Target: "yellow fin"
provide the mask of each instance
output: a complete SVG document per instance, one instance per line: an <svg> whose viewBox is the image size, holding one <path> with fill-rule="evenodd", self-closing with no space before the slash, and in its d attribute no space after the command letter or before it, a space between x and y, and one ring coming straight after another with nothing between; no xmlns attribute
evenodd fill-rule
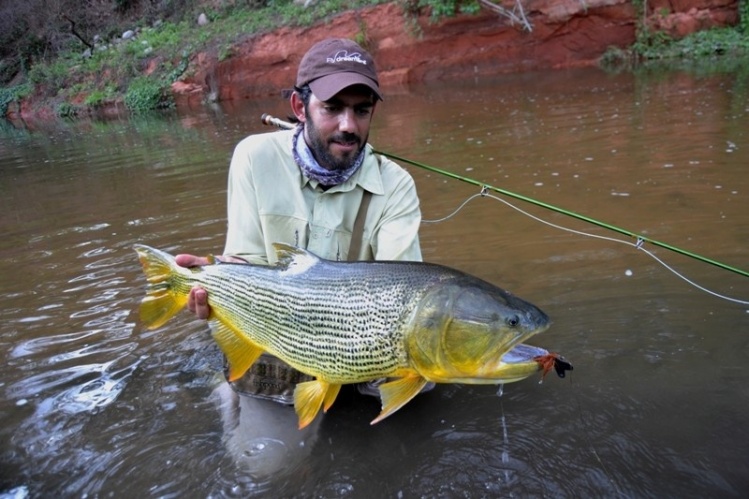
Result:
<svg viewBox="0 0 749 499"><path fill-rule="evenodd" d="M228 381L234 381L244 375L245 373L264 351L244 336L216 319L209 321L212 331L212 336L223 352L227 359L229 366Z"/></svg>
<svg viewBox="0 0 749 499"><path fill-rule="evenodd" d="M160 290L149 289L147 296L143 298L140 307L140 318L143 324L149 329L155 329L160 327L181 310L187 302L187 295L175 295L167 289L158 289Z"/></svg>
<svg viewBox="0 0 749 499"><path fill-rule="evenodd" d="M341 385L332 385L334 394L330 402L327 395L331 385L325 381L319 380L314 380L297 384L294 393L294 407L299 419L299 430L310 424L315 418L324 402L325 402L329 408L338 393Z"/></svg>
<svg viewBox="0 0 749 499"><path fill-rule="evenodd" d="M342 386L338 384L330 384L328 389L325 395L323 403L323 411L327 412L333 404Z"/></svg>
<svg viewBox="0 0 749 499"><path fill-rule="evenodd" d="M144 245L137 244L133 246L137 253L148 283L146 294L140 306L140 319L148 329L156 329L165 323L186 305L188 298L187 294L177 292L171 283L173 275L180 271L172 255Z"/></svg>
<svg viewBox="0 0 749 499"><path fill-rule="evenodd" d="M402 407L420 392L427 383L427 380L417 375L411 375L385 383L380 386L380 391L382 403L382 411L370 424L376 424L395 412Z"/></svg>

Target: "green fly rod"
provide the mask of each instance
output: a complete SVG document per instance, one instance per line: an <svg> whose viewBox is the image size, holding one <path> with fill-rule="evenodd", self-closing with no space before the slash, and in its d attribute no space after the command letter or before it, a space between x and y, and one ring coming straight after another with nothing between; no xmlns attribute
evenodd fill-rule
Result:
<svg viewBox="0 0 749 499"><path fill-rule="evenodd" d="M390 153L375 149L375 153L383 155L396 161L409 164L432 172L477 186L483 189L488 190L544 208L627 236L635 239L638 246L646 242L671 251L718 267L744 276L749 278L749 272L725 264L689 251L676 247L592 218L519 194L497 187L483 183L469 177L463 176ZM296 125L263 113L261 119L263 124L275 126L282 129L291 129Z"/></svg>

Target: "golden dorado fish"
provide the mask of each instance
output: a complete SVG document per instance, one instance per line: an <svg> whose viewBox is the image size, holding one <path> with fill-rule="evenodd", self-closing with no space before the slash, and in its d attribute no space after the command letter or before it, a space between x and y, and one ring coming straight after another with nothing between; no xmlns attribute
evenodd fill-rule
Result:
<svg viewBox="0 0 749 499"><path fill-rule="evenodd" d="M313 421L321 407L327 412L343 384L390 378L380 386L382 409L373 424L392 414L414 397L428 383L498 384L519 381L538 371L555 367L561 377L570 366L557 356L539 348L519 344L550 326L549 318L535 306L483 280L445 266L419 262L337 262L321 259L305 250L277 243L278 264L274 266L224 263L191 268L178 267L172 255L143 245L135 246L148 281L147 292L140 309L141 320L150 330L161 326L186 305L190 289L197 285L207 290L214 338L228 359L230 382L242 376L264 351L317 379L296 385L294 404L301 428ZM530 358L528 350L547 354Z"/></svg>

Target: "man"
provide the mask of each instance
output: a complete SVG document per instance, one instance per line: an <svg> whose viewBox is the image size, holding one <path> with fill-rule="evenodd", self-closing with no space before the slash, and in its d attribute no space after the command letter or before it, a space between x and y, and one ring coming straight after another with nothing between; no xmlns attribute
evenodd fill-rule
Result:
<svg viewBox="0 0 749 499"><path fill-rule="evenodd" d="M367 142L372 118L377 104L382 98L374 62L370 54L354 42L346 39L326 39L312 46L301 60L290 104L298 123L296 129L249 136L237 145L231 161L228 185L228 227L223 261L274 264L277 260L272 243L281 242L303 247L323 258L335 260L421 260L418 232L421 216L415 185L409 174L394 162L374 154ZM309 378L265 354L235 386L240 391L286 403L293 403L294 384ZM188 306L199 318L207 318L210 313L205 290L196 288L191 291ZM178 254L177 262L185 267L208 264L206 258Z"/></svg>

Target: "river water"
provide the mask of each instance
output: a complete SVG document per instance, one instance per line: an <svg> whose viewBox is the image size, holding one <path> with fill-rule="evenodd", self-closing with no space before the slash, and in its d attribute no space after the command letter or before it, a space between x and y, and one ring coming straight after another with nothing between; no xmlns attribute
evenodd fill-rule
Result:
<svg viewBox="0 0 749 499"><path fill-rule="evenodd" d="M634 239L498 193L482 197L478 186L408 165L418 185L425 221L421 235L424 258L478 275L538 305L555 321L550 330L528 342L563 354L575 367L566 378L533 378L504 386L439 385L378 425L368 425L379 410L377 401L344 390L335 406L307 432L297 432L290 409L235 397L221 381L222 359L204 324L184 312L157 331L146 331L136 315L146 284L132 246L141 242L173 252L214 253L223 247L227 166L234 144L249 133L269 131L258 119L265 112L285 117L288 105L280 99L199 107L184 113L3 128L0 143L0 299L3 304L0 320L0 492L15 497L251 497L746 497L749 490L749 373L744 363L749 352L749 284L747 277L648 243L637 249ZM376 114L371 140L378 148L611 224L740 269L749 269L749 78L746 73L692 70L614 74L590 69L503 76L495 79L417 87L391 92ZM692 286L665 265L709 291ZM589 237L558 226L619 241Z"/></svg>

